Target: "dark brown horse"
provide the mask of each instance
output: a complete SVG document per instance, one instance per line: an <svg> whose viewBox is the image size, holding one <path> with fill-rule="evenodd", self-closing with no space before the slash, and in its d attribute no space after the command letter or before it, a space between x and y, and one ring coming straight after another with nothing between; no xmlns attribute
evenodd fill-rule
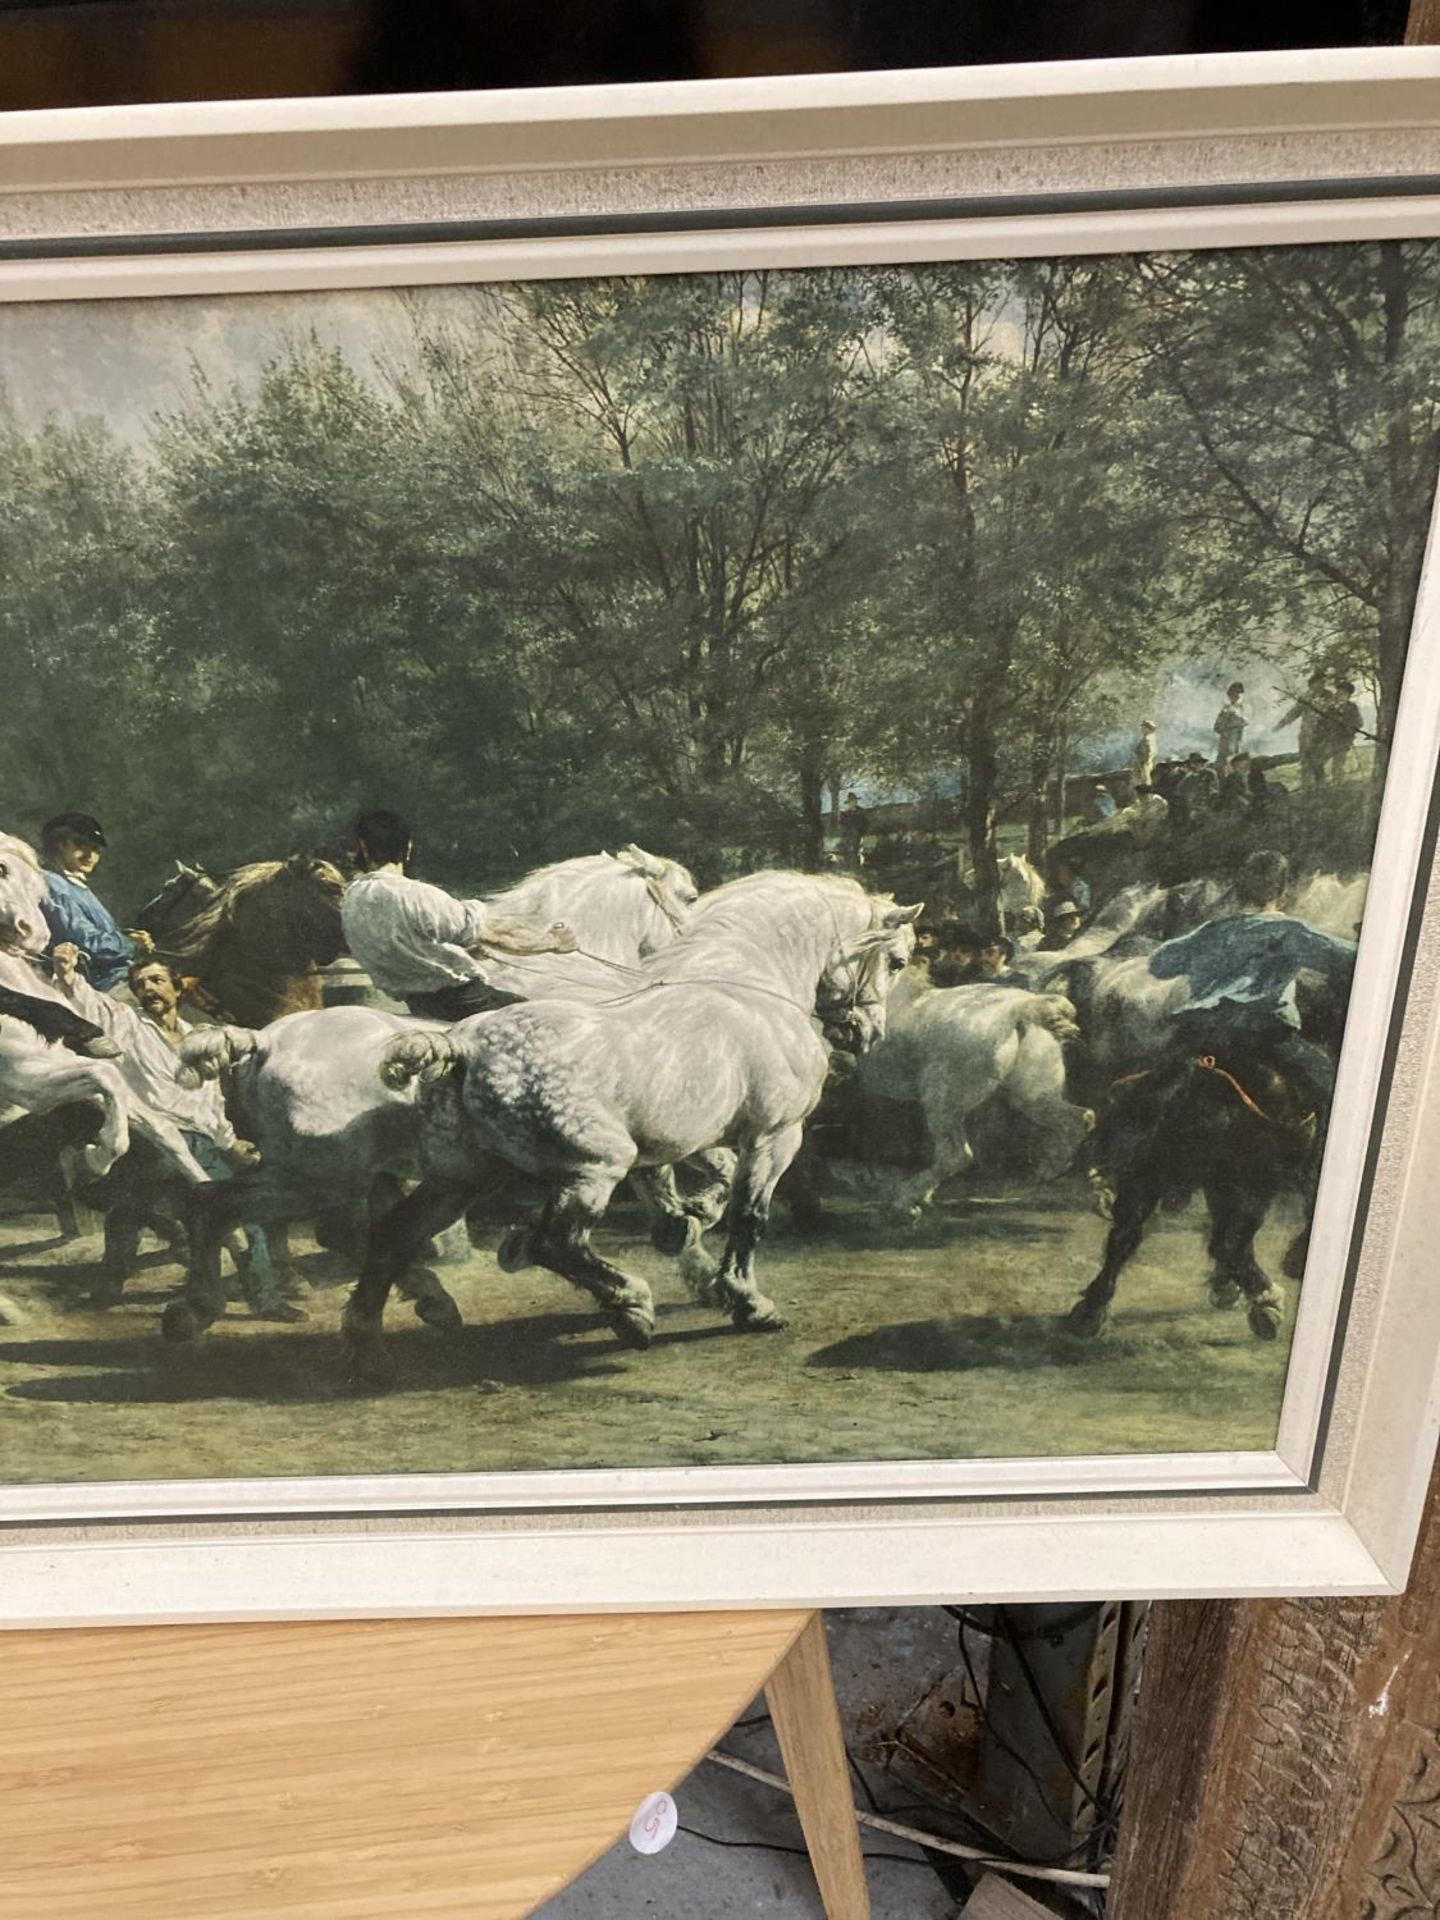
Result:
<svg viewBox="0 0 1440 1920"><path fill-rule="evenodd" d="M160 956L197 981L201 993L221 1017L240 1025L258 1027L289 1013L322 1006L321 969L344 951L339 908L346 883L337 866L313 856L299 853L285 860L258 862L239 868L217 883L184 868L144 910L139 924L151 935Z"/></svg>
<svg viewBox="0 0 1440 1920"><path fill-rule="evenodd" d="M1309 1211L1317 1166L1315 1102L1271 1063L1242 1053L1236 1057L1177 1058L1120 1082L1090 1141L1093 1174L1109 1195L1111 1222L1100 1270L1072 1308L1066 1323L1073 1333L1096 1335L1107 1321L1120 1273L1136 1251L1156 1209L1181 1205L1195 1192L1203 1194L1209 1214L1210 1296L1216 1307L1227 1307L1244 1298L1250 1329L1260 1339L1274 1339L1282 1321L1284 1297L1256 1258L1255 1239L1275 1199L1286 1190L1300 1197ZM1309 1225L1294 1241L1281 1267L1288 1277L1300 1278Z"/></svg>

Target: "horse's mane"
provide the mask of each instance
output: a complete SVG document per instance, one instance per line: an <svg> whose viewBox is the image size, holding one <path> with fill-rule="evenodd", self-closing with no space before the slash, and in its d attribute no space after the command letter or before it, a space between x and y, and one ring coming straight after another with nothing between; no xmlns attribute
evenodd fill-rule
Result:
<svg viewBox="0 0 1440 1920"><path fill-rule="evenodd" d="M758 894L786 890L798 896L801 888L819 890L845 900L878 900L854 877L837 874L814 874L788 869L764 870L741 877L702 895L677 945L691 941L703 930L713 932L716 926L726 926L735 916L735 909L740 909L743 916L741 924L748 926L748 902Z"/></svg>
<svg viewBox="0 0 1440 1920"><path fill-rule="evenodd" d="M544 864L528 871L519 879L500 891L486 895L488 905L499 906L509 904L519 896L563 873L568 877L577 876L582 872L595 875L609 871L620 864L613 855L604 852Z"/></svg>
<svg viewBox="0 0 1440 1920"><path fill-rule="evenodd" d="M0 854L12 855L32 867L37 873L43 871L40 859L34 847L26 841L16 836L0 832Z"/></svg>
<svg viewBox="0 0 1440 1920"><path fill-rule="evenodd" d="M571 881L611 876L616 870L632 873L643 879L647 877L645 867L638 861L606 851L547 863L532 869L503 890L486 894L486 901L493 908L511 907L536 889L559 876ZM643 854L642 859L650 862L664 874L675 874L690 880L689 872L681 863L666 856Z"/></svg>
<svg viewBox="0 0 1440 1920"><path fill-rule="evenodd" d="M166 946L169 951L192 954L204 947L216 932L239 899L278 878L290 864L284 858L247 863L227 874L217 885L215 893L200 907L166 936ZM343 887L344 881L339 869L329 862L317 860L316 867L333 876L337 888Z"/></svg>

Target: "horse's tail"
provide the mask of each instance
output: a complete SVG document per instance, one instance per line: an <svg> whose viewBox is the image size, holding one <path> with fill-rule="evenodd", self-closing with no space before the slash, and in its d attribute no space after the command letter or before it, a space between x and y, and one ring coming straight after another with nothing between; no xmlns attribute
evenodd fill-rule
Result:
<svg viewBox="0 0 1440 1920"><path fill-rule="evenodd" d="M1022 1005L1017 1016L1021 1028L1040 1027L1061 1041L1076 1038L1080 1031L1076 1005L1062 993L1042 993L1029 995L1029 1004Z"/></svg>
<svg viewBox="0 0 1440 1920"><path fill-rule="evenodd" d="M198 1029L185 1036L180 1047L181 1064L177 1076L181 1085L193 1089L216 1079L254 1054L258 1048L261 1036L255 1030L239 1026L220 1025Z"/></svg>
<svg viewBox="0 0 1440 1920"><path fill-rule="evenodd" d="M459 1064L459 1054L447 1033L416 1032L397 1035L385 1048L379 1068L381 1081L392 1090L403 1090L416 1080L431 1082L443 1079Z"/></svg>

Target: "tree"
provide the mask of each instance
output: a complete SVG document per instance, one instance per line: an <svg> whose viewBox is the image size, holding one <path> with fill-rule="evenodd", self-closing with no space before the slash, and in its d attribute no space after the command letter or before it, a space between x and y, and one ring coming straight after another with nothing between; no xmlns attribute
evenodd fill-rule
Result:
<svg viewBox="0 0 1440 1920"><path fill-rule="evenodd" d="M551 635L547 722L579 696L589 718L590 776L602 765L615 789L658 809L694 850L787 836L786 818L801 817L804 858L818 859L821 783L844 756L848 649L864 639L850 611L862 577L869 523L856 504L860 451L878 378L866 357L866 324L847 276L755 274L537 285L516 292L506 363L480 363L464 340L427 337L433 407L450 413L455 486L468 486L475 510L506 529L509 577L530 622Z"/></svg>
<svg viewBox="0 0 1440 1920"><path fill-rule="evenodd" d="M1135 276L1153 385L1176 403L1162 457L1170 474L1184 476L1176 497L1192 537L1191 594L1214 643L1228 644L1237 626L1282 628L1277 657L1299 681L1303 661L1362 675L1376 692L1378 738L1373 775L1378 795L1393 734L1414 603L1440 461L1440 245L1433 241L1386 241L1149 257L1136 263Z"/></svg>
<svg viewBox="0 0 1440 1920"><path fill-rule="evenodd" d="M912 542L904 563L918 585L909 602L939 688L943 688L966 775L966 829L971 863L981 892L994 893L996 817L1010 796L1031 795L1031 850L1043 852L1046 786L1063 770L1077 704L1104 680L1135 667L1162 643L1156 603L1168 560L1165 506L1138 481L1136 449L1144 434L1122 268L1111 260L915 269L887 277L878 294L905 370L910 409L896 484L914 497Z"/></svg>

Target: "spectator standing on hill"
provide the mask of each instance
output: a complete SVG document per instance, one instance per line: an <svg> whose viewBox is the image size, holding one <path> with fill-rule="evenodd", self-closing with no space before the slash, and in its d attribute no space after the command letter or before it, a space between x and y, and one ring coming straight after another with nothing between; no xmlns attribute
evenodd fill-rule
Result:
<svg viewBox="0 0 1440 1920"><path fill-rule="evenodd" d="M851 790L846 795L839 822L839 836L844 857L851 868L859 868L863 863L863 842L868 822L864 810L860 805L857 793Z"/></svg>
<svg viewBox="0 0 1440 1920"><path fill-rule="evenodd" d="M1348 775L1350 750L1362 729L1361 713L1355 699L1355 684L1347 680L1340 680L1336 684L1331 713L1331 727L1329 745L1329 778L1334 783L1343 782Z"/></svg>
<svg viewBox="0 0 1440 1920"><path fill-rule="evenodd" d="M1156 766L1157 742L1157 730L1154 722L1147 719L1141 721L1139 737L1132 751L1130 768L1133 788L1136 792L1153 784Z"/></svg>
<svg viewBox="0 0 1440 1920"><path fill-rule="evenodd" d="M1306 691L1277 723L1277 730L1299 722L1299 756L1302 787L1322 786L1327 778L1329 750L1334 737L1332 718L1335 696L1326 673L1318 670L1309 676Z"/></svg>
<svg viewBox="0 0 1440 1920"><path fill-rule="evenodd" d="M1231 762L1240 751L1248 722L1248 717L1243 703L1244 685L1236 680L1227 688L1225 703L1217 714L1213 728L1217 741L1217 750L1214 765L1217 779L1223 781Z"/></svg>

